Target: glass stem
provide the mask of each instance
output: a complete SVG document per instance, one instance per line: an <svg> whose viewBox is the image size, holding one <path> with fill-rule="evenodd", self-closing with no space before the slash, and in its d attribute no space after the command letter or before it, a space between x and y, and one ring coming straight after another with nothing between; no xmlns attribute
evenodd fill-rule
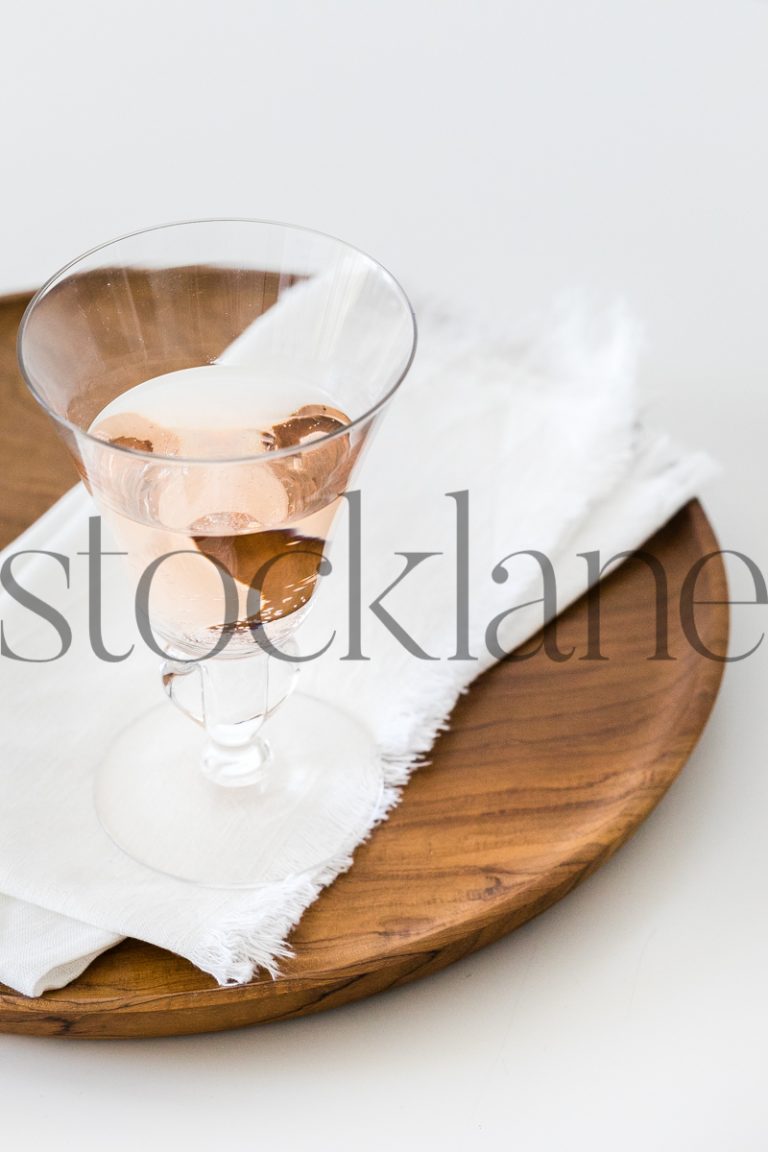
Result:
<svg viewBox="0 0 768 1152"><path fill-rule="evenodd" d="M201 678L203 723L208 737L202 760L202 770L209 779L222 786L233 787L257 784L265 779L271 755L269 745L260 733L268 712L270 660L266 653L260 651L244 659L214 659L202 661L197 665Z"/></svg>

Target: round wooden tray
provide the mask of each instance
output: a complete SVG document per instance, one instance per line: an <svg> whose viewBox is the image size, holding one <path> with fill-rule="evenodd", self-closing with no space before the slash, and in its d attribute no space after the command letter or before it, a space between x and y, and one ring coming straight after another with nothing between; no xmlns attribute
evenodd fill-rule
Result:
<svg viewBox="0 0 768 1152"><path fill-rule="evenodd" d="M587 651L586 608L582 600L556 622L559 645L578 649L570 661L557 664L541 654L521 663L504 662L480 679L455 710L450 731L438 740L432 764L416 773L393 816L357 854L353 869L334 883L307 912L291 939L296 952L278 980L260 979L246 986L223 988L184 960L138 941L127 941L101 957L72 985L31 1000L0 985L0 1031L86 1037L144 1037L221 1030L328 1009L428 974L505 934L558 900L608 858L653 808L683 766L704 725L718 691L723 664L696 653L683 636L677 607L681 584L696 559L718 547L702 507L692 502L646 545L665 567L670 587L669 661L648 661L655 647L653 584L645 565L630 561L604 583L601 593L603 662L579 659ZM24 391L15 366L14 334L27 297L0 298L0 452L6 497L0 516L0 545L9 542L73 482L73 469L46 419ZM727 606L713 602L696 608L699 635L712 651L725 652L728 623ZM716 602L727 598L720 557L703 567L696 600Z"/></svg>

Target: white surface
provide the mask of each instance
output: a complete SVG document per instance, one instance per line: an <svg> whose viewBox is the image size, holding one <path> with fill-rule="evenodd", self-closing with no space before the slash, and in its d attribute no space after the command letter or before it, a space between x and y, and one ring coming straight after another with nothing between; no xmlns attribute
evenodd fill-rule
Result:
<svg viewBox="0 0 768 1152"><path fill-rule="evenodd" d="M724 545L749 552L766 572L768 557L761 513L766 488L768 204L768 3L756 0L540 0L467 4L451 0L237 3L30 3L3 13L1 79L4 115L0 288L30 286L82 248L125 230L169 218L209 214L275 216L324 227L364 246L399 272L407 287L438 286L448 295L514 314L570 284L623 293L647 325L646 386L660 397L668 426L718 453L727 470L706 501ZM768 1140L763 1082L768 968L765 708L768 650L729 670L717 711L690 765L658 811L614 860L559 906L499 944L432 979L326 1016L228 1035L146 1043L80 1044L0 1036L0 1090L4 1131L49 1148L160 1147L182 1134L190 1149L311 1148L578 1149L763 1150ZM752 641L765 624L765 608L740 608L734 631Z"/></svg>

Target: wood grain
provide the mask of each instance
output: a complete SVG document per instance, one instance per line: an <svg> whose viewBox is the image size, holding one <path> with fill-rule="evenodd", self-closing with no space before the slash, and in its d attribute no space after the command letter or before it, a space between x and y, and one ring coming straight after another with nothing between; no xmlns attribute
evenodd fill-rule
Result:
<svg viewBox="0 0 768 1152"><path fill-rule="evenodd" d="M556 625L560 647L577 646L573 659L557 664L541 653L523 662L504 662L482 677L455 710L451 730L438 741L432 764L417 773L388 823L358 852L353 870L336 881L307 912L291 939L296 953L275 982L266 977L243 987L221 988L184 960L140 942L127 941L97 960L73 985L31 1000L0 986L0 1031L76 1037L142 1037L214 1031L329 1009L433 972L507 933L560 899L608 858L654 807L681 769L703 727L718 691L722 664L695 653L682 635L676 603L680 587L693 562L718 546L700 505L692 502L646 545L666 569L671 595L669 661L654 661L654 607L650 577L642 564L631 560L601 586L604 661L585 660L587 613L583 600L561 616ZM0 543L8 543L74 481L74 472L47 419L25 392L15 367L14 333L27 298L0 299L0 451L4 497L0 519ZM697 610L698 632L711 650L724 653L727 639L727 606L711 604ZM697 591L700 600L726 600L724 569L718 558L704 567Z"/></svg>

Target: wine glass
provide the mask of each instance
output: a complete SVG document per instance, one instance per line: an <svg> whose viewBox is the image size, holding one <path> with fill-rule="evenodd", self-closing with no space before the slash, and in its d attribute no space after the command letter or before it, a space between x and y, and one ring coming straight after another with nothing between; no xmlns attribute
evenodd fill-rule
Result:
<svg viewBox="0 0 768 1152"><path fill-rule="evenodd" d="M294 638L327 565L325 551L334 518L378 420L408 372L415 350L415 323L410 303L396 280L372 258L336 239L304 228L252 220L206 220L147 229L98 247L58 271L31 301L19 330L19 359L26 383L64 437L86 487L137 577L137 618L145 641L163 656L162 681L177 710L164 702L124 725L97 771L95 789L97 812L106 832L132 858L158 871L205 885L245 888L304 874L349 853L369 826L382 796L381 770L370 735L346 710L291 690L300 660Z"/></svg>

